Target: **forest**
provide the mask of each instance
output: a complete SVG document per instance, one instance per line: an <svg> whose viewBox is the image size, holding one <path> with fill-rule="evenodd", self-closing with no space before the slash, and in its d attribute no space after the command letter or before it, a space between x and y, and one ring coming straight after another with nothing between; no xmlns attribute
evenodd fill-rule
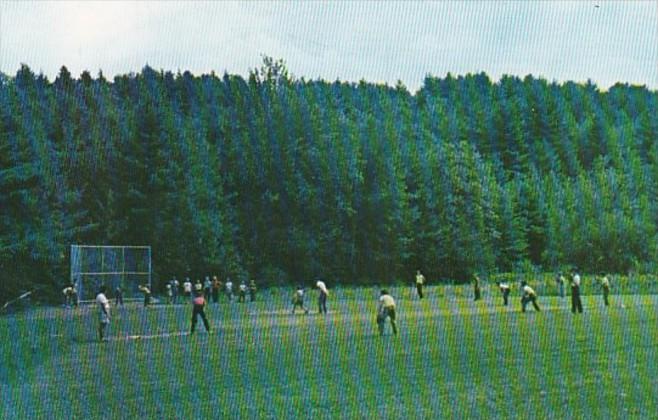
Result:
<svg viewBox="0 0 658 420"><path fill-rule="evenodd" d="M208 274L255 279L261 284L289 284L323 278L334 284L380 284L411 280L417 268L433 281L466 281L474 273L550 271L576 266L583 272L654 272L658 258L658 91L621 82L603 91L592 83L546 81L542 77L505 75L495 82L485 73L426 77L416 93L401 84L310 80L292 75L283 61L265 57L262 66L241 75L156 70L146 65L139 73L121 74L108 81L101 71L94 77L87 70L76 78L63 66L53 81L23 65L13 76L0 73L0 298L37 286L56 293L68 281L70 244L152 245L153 271L156 286L173 275L197 277Z"/></svg>

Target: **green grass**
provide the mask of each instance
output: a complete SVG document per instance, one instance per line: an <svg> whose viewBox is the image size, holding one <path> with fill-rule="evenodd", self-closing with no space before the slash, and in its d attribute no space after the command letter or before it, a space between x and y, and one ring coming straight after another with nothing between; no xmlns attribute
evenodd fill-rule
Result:
<svg viewBox="0 0 658 420"><path fill-rule="evenodd" d="M315 292L310 292L311 315L289 315L289 293L267 293L255 304L222 303L207 309L214 331L207 336L202 326L197 336L146 337L189 330L189 305L112 308L114 317L109 331L112 341L96 343L96 307L40 309L0 318L0 418L114 418L142 416L148 418L635 418L655 418L658 401L658 296L611 296L613 306L604 309L600 295L584 297L585 315L571 315L568 298L540 297L541 313L521 313L517 295L506 309L494 290L485 290L484 300L476 303L465 297L470 288L427 288L428 299L417 301L409 288L392 290L398 301L399 336L377 336L375 321L376 289L334 290L329 301L329 316L316 315L314 305ZM141 334L142 339L125 338Z"/></svg>

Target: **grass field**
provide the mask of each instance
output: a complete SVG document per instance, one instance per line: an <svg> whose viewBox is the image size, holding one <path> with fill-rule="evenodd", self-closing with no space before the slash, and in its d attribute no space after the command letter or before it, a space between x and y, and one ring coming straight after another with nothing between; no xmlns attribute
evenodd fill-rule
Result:
<svg viewBox="0 0 658 420"><path fill-rule="evenodd" d="M136 304L114 310L107 343L96 342L97 307L41 308L0 318L0 417L12 419L37 418L310 418L658 418L658 296L611 296L613 306L605 308L599 295L584 297L585 314L576 316L570 314L568 298L540 297L541 313L520 313L519 297L512 295L511 307L503 307L498 294L486 289L483 301L473 302L464 296L470 288L428 288L426 300L418 301L409 289L392 289L398 303L399 336L379 336L374 323L377 289L350 289L331 293L327 317L316 314L314 291L310 293L311 315L289 315L289 293L266 293L254 304L221 303L206 309L214 331L208 336L202 327L195 336L188 336L190 305L142 307Z"/></svg>

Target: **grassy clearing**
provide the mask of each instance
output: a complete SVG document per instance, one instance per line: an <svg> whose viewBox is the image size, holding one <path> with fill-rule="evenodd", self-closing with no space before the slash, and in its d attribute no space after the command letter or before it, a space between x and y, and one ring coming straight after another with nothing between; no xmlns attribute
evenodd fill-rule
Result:
<svg viewBox="0 0 658 420"><path fill-rule="evenodd" d="M369 289L337 291L330 296L328 317L317 315L311 299L312 315L289 315L288 294L269 294L254 304L222 303L207 310L214 332L207 336L202 327L196 336L186 336L191 310L187 305L113 308L112 341L96 343L96 307L74 309L44 308L0 319L0 400L2 417L105 418L120 416L159 418L309 418L362 418L366 417L395 418L479 417L484 418L651 418L658 403L658 296L612 296L613 306L604 309L600 296L584 297L585 315L572 316L567 298L540 297L541 313L521 313L517 296L506 309L493 290L477 303L465 297L469 289L456 288L428 289L429 299L416 301L409 287L391 291L398 298L399 336L378 337L374 320L377 290Z"/></svg>

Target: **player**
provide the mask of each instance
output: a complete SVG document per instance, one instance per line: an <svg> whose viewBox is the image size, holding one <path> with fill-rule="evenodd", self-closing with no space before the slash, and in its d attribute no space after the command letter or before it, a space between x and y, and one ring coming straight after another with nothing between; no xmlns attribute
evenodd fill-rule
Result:
<svg viewBox="0 0 658 420"><path fill-rule="evenodd" d="M294 314L297 307L299 307L303 309L305 314L309 314L309 309L304 306L304 290L302 286L301 285L297 287L297 288L293 295L292 299L292 303L293 307L292 310L292 314Z"/></svg>
<svg viewBox="0 0 658 420"><path fill-rule="evenodd" d="M172 304L173 302L173 291L171 282L168 282L165 287L166 287L167 304Z"/></svg>
<svg viewBox="0 0 658 420"><path fill-rule="evenodd" d="M210 301L212 287L212 283L209 276L206 276L204 282L204 294L206 301Z"/></svg>
<svg viewBox="0 0 658 420"><path fill-rule="evenodd" d="M190 277L186 277L185 281L183 284L183 293L185 297L191 297L192 295L192 284L189 278Z"/></svg>
<svg viewBox="0 0 658 420"><path fill-rule="evenodd" d="M502 294L503 298L504 306L508 306L508 299L510 292L511 289L509 284L507 283L501 282L497 282L498 286Z"/></svg>
<svg viewBox="0 0 658 420"><path fill-rule="evenodd" d="M226 293L229 301L232 301L233 293L233 284L229 277L225 283Z"/></svg>
<svg viewBox="0 0 658 420"><path fill-rule="evenodd" d="M250 301L253 302L255 301L257 288L254 278L250 282L249 287Z"/></svg>
<svg viewBox="0 0 658 420"><path fill-rule="evenodd" d="M571 310L573 314L579 313L583 313L583 309L580 294L580 290L581 280L579 275L575 269L572 269L570 277L571 294L572 306Z"/></svg>
<svg viewBox="0 0 658 420"><path fill-rule="evenodd" d="M415 281L417 291L419 298L419 299L423 299L423 287L425 280L425 278L423 274L422 274L420 270L417 270Z"/></svg>
<svg viewBox="0 0 658 420"><path fill-rule="evenodd" d="M385 326L386 318L390 319L391 324L394 335L397 335L396 317L395 308L395 301L392 296L390 296L387 290L383 289L380 294L379 303L377 310L377 322L380 336L384 334L384 330Z"/></svg>
<svg viewBox="0 0 658 420"><path fill-rule="evenodd" d="M526 305L531 302L536 311L541 311L537 303L537 296L535 291L523 280L521 284L523 294L521 300L522 312L526 312Z"/></svg>
<svg viewBox="0 0 658 420"><path fill-rule="evenodd" d="M602 273L602 277L600 281L601 287L602 287L604 304L605 306L609 306L609 299L608 299L610 288L610 282L608 274Z"/></svg>
<svg viewBox="0 0 658 420"><path fill-rule="evenodd" d="M474 301L477 301L481 299L480 283L480 279L478 275L474 274L473 278L474 294Z"/></svg>
<svg viewBox="0 0 658 420"><path fill-rule="evenodd" d="M319 290L320 291L318 299L318 304L319 312L320 314L324 313L325 315L327 314L327 310L326 303L328 295L328 290L325 283L323 281L319 280L316 282L316 286Z"/></svg>
<svg viewBox="0 0 658 420"><path fill-rule="evenodd" d="M104 285L100 287L99 292L96 297L96 301L99 306L99 330L98 328L100 342L104 342L104 337L105 331L110 322L110 306L109 301L105 295L106 291L106 287Z"/></svg>
<svg viewBox="0 0 658 420"><path fill-rule="evenodd" d="M178 297L180 284L175 275L173 278L170 282L172 291L173 299L173 303L176 304L178 303Z"/></svg>
<svg viewBox="0 0 658 420"><path fill-rule="evenodd" d="M218 303L219 299L219 293L221 289L222 283L217 279L219 278L215 275L213 276L212 285L212 297L213 303Z"/></svg>
<svg viewBox="0 0 658 420"><path fill-rule="evenodd" d="M143 293L144 295L144 307L148 307L151 303L151 292L150 288L146 285L139 285L138 287L139 291Z"/></svg>
<svg viewBox="0 0 658 420"><path fill-rule="evenodd" d="M565 278L561 272L558 272L557 276L556 277L556 282L558 289L558 293L561 298L565 298L565 291L564 287L566 282Z"/></svg>
<svg viewBox="0 0 658 420"><path fill-rule="evenodd" d="M203 293L203 284L200 279L197 279L194 285L194 288L195 296L197 292L199 292Z"/></svg>
<svg viewBox="0 0 658 420"><path fill-rule="evenodd" d="M191 334L194 334L197 322L197 317L200 316L207 332L210 333L210 326L206 316L204 310L206 303L205 297L201 291L195 291L195 295L193 299L193 310L191 322Z"/></svg>
<svg viewBox="0 0 658 420"><path fill-rule="evenodd" d="M73 283L69 283L62 291L63 294L65 298L65 305L69 307L73 307L71 306L77 307L78 305L78 301L76 288L74 287Z"/></svg>
<svg viewBox="0 0 658 420"><path fill-rule="evenodd" d="M115 288L115 306L119 307L118 306L120 305L122 306L124 305L123 296L123 290L120 285Z"/></svg>
<svg viewBox="0 0 658 420"><path fill-rule="evenodd" d="M242 280L239 286L239 298L238 302L242 303L246 302L246 296L248 288L244 281L245 280Z"/></svg>

